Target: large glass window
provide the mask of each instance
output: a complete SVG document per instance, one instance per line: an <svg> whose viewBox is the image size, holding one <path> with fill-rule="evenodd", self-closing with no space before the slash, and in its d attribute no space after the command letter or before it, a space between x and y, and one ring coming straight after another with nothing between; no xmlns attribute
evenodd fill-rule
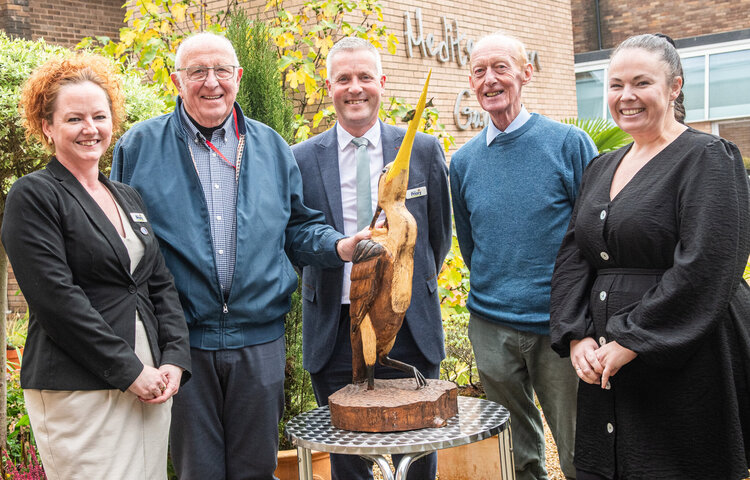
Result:
<svg viewBox="0 0 750 480"><path fill-rule="evenodd" d="M709 118L722 118L744 116L750 115L750 49L732 52L709 55Z"/></svg>
<svg viewBox="0 0 750 480"><path fill-rule="evenodd" d="M576 73L576 87L578 111L578 118L597 118L602 117L604 110L604 69Z"/></svg>
<svg viewBox="0 0 750 480"><path fill-rule="evenodd" d="M732 44L708 46L700 53L693 49L688 50L682 61L685 78L684 91L687 122L715 121L750 117L750 49L745 45L739 48ZM609 113L606 109L606 94L605 83L606 61L584 65L576 75L576 82L578 113L579 118L609 117Z"/></svg>
<svg viewBox="0 0 750 480"><path fill-rule="evenodd" d="M705 119L705 55L687 58L682 60L684 79L683 91L685 98L684 104L686 109L686 122L698 121Z"/></svg>

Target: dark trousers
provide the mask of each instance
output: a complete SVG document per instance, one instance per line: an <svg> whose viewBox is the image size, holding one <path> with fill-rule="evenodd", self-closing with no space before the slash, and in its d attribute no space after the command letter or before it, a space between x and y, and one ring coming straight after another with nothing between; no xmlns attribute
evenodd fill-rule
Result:
<svg viewBox="0 0 750 480"><path fill-rule="evenodd" d="M350 328L349 305L342 305L339 327L334 352L326 365L320 372L311 375L312 384L318 405L328 405L328 396L352 382L352 356L350 336ZM432 364L426 360L417 346L407 326L404 325L398 334L394 345L389 356L394 359L402 361L414 366L427 378L439 379L439 364ZM331 468L332 480L369 480L373 479L371 462L354 455L331 454ZM407 480L435 480L437 466L437 454L433 453L423 457L412 464L407 475ZM381 379L407 378L411 375L404 372L376 364L375 377ZM393 454L393 463L397 466L402 456ZM422 332L427 336L432 332Z"/></svg>
<svg viewBox="0 0 750 480"><path fill-rule="evenodd" d="M170 436L171 455L179 480L271 480L277 463L278 438L278 426L283 410L285 350L284 337L268 343L230 350L207 351L191 348L193 378L182 387L174 398Z"/></svg>

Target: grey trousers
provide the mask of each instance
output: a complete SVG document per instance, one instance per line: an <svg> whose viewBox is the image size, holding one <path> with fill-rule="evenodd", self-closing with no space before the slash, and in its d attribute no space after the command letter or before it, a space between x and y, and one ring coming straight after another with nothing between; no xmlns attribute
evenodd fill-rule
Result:
<svg viewBox="0 0 750 480"><path fill-rule="evenodd" d="M265 344L229 350L208 351L192 348L192 378L180 390L174 398L170 436L170 447L173 464L180 480L271 480L277 463L278 439L278 426L284 407L284 381L285 345L283 337Z"/></svg>
<svg viewBox="0 0 750 480"><path fill-rule="evenodd" d="M480 378L488 399L500 403L510 411L511 419L512 437L517 480L548 480L545 464L545 440L541 415L535 404L535 392L557 445L562 470L567 479L576 479L576 473L573 461L576 415L576 402L578 379L569 359L562 359L551 349L549 336L520 331L470 315L469 334L476 360Z"/></svg>

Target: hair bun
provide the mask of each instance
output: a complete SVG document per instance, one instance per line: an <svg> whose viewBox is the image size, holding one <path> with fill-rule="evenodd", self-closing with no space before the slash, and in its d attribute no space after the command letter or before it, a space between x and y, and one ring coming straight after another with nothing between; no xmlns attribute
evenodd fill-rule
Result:
<svg viewBox="0 0 750 480"><path fill-rule="evenodd" d="M665 40L669 43L674 47L676 48L676 46L674 40L669 36L665 34L661 33L655 33L654 36L661 38Z"/></svg>

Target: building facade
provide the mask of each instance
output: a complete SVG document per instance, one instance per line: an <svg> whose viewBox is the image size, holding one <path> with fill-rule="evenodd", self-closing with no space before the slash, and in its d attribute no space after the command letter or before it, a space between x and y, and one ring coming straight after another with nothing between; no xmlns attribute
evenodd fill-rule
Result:
<svg viewBox="0 0 750 480"><path fill-rule="evenodd" d="M558 119L575 117L577 112L571 4L569 0L541 0L534 2L519 0L465 0L459 9L452 3L429 0L381 0L384 22L390 33L396 34L399 43L395 54L382 53L383 69L387 76L384 106L392 96L415 105L428 71L433 69L429 94L439 111L439 120L454 138L456 146L451 148L447 156L480 131L486 124L488 117L479 107L469 87L469 56L473 43L483 36L501 30L517 37L525 43L535 70L532 82L523 89L523 101L528 109ZM48 42L73 47L85 36L106 36L118 39L125 11L122 7L123 0L0 0L0 28L12 36L35 40L42 37ZM25 308L11 274L8 291L11 309ZM253 16L264 12L266 0L250 0L239 3ZM237 2L223 0L210 0L203 3L209 11L220 11ZM294 0L284 7L292 11L303 2Z"/></svg>
<svg viewBox="0 0 750 480"><path fill-rule="evenodd" d="M537 2L518 0L468 0L457 9L454 4L429 0L381 0L384 22L390 32L396 34L400 43L395 54L383 53L383 67L387 77L385 102L391 95L414 105L428 70L433 69L430 93L440 114L440 120L459 146L478 132L487 120L469 90L468 79L469 74L468 57L473 43L484 35L500 30L518 37L527 45L535 71L533 80L524 90L524 102L530 110L558 119L576 116L575 81L573 65L573 41L570 0L541 0ZM73 46L84 36L106 36L117 39L125 12L121 0L0 0L0 28L14 36L31 39L43 38L50 43ZM238 3L252 14L264 11L265 0L251 0ZM233 2L225 0L212 0L204 3L210 11L226 10ZM296 8L285 5L290 11Z"/></svg>
<svg viewBox="0 0 750 480"><path fill-rule="evenodd" d="M573 23L578 110L580 117L608 117L606 102L606 72L609 55L614 47L629 36L644 33L665 33L674 39L683 62L686 122L695 128L722 136L736 143L745 157L750 163L750 31L747 20L750 16L750 0L716 0L709 2L690 0L677 4L663 0L644 2L633 0L572 0L571 5Z"/></svg>
<svg viewBox="0 0 750 480"><path fill-rule="evenodd" d="M43 38L50 43L71 47L75 46L84 36L107 36L111 38L118 38L119 30L123 25L124 10L121 8L124 0L0 0L0 29L12 36L33 40Z"/></svg>

